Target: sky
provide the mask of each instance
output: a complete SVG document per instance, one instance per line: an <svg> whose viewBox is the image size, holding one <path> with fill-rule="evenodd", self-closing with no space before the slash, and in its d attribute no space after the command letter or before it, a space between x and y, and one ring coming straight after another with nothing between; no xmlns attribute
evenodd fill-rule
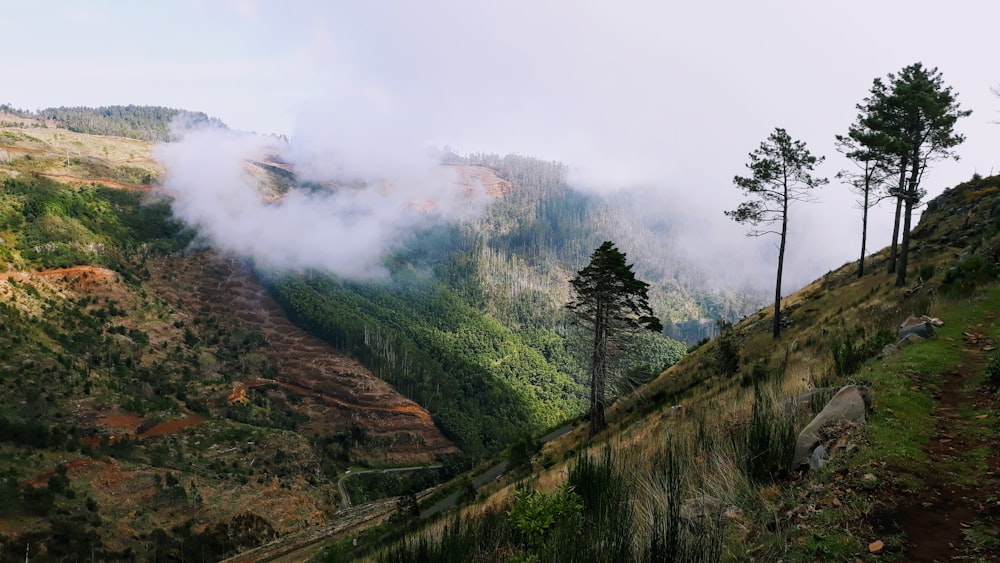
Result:
<svg viewBox="0 0 1000 563"><path fill-rule="evenodd" d="M351 2L291 0L1 1L0 28L7 49L0 80L0 102L26 109L76 105L149 104L203 111L240 130L287 134L301 145L312 142L371 167L392 167L431 146L449 146L459 152L513 152L566 162L573 185L599 194L637 188L650 195L650 207L689 227L680 248L718 272L737 269L753 284L765 287L774 241L750 240L721 213L742 201L731 180L744 172L747 156L776 126L785 128L815 154L828 156L819 173L832 179L815 203L792 209L787 290L855 258L860 213L852 207L853 195L832 177L848 164L835 153L833 135L846 132L873 80L917 61L938 69L971 115L957 126L968 139L958 150L961 161L936 163L922 185L933 195L978 173L1000 172L1000 100L991 90L1000 84L995 34L1000 2L959 0L948 3L914 0L807 2L789 0L674 2L626 0L614 2L547 0L492 2L449 0ZM889 207L873 212L872 247L885 246L892 228Z"/></svg>

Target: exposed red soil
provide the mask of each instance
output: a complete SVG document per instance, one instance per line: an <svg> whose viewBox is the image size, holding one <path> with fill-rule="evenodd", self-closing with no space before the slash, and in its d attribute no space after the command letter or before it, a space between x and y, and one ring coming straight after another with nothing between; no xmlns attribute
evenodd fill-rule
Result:
<svg viewBox="0 0 1000 563"><path fill-rule="evenodd" d="M491 198L500 198L510 193L513 189L512 183L499 177L493 169L482 166L448 166L447 168L455 172L458 186L462 188L464 195L471 199L480 194L484 194ZM437 207L437 202L432 200L414 201L410 203L410 208L421 213L429 213Z"/></svg>
<svg viewBox="0 0 1000 563"><path fill-rule="evenodd" d="M200 425L204 422L203 418L194 414L188 414L181 418L169 421L159 423L145 431L136 435L136 438L143 439L177 433L185 429Z"/></svg>
<svg viewBox="0 0 1000 563"><path fill-rule="evenodd" d="M112 270L106 268L84 265L71 267L45 270L34 272L34 275L46 278L55 278L62 277L68 282L75 285L77 289L87 290L92 289L101 284L108 284L116 282L118 278L118 274Z"/></svg>
<svg viewBox="0 0 1000 563"><path fill-rule="evenodd" d="M109 187L131 191L151 191L151 185L140 185L128 184L105 178L84 178L70 175L39 172L37 174L41 176L61 182L67 183L100 184Z"/></svg>
<svg viewBox="0 0 1000 563"><path fill-rule="evenodd" d="M142 423L141 418L134 414L121 411L115 411L101 416L97 421L98 424L109 427L119 429L126 429L135 432Z"/></svg>
<svg viewBox="0 0 1000 563"><path fill-rule="evenodd" d="M214 317L221 326L261 331L269 343L260 351L277 373L273 380L251 373L237 380L234 386L243 386L226 392L234 402L244 391L251 402L255 393L262 393L309 417L302 430L327 436L359 425L369 436L384 438L378 448L369 452L362 447L353 450L361 457L375 455L391 463L423 463L433 461L438 455L456 452L457 448L436 427L426 409L401 395L357 361L291 323L280 307L248 271L233 260L224 260L207 253L183 258L167 258L150 265L153 271L171 273L168 277L156 276L148 282L153 290L183 314L203 319Z"/></svg>
<svg viewBox="0 0 1000 563"><path fill-rule="evenodd" d="M35 149L31 148L14 146L4 145L0 145L0 150L4 150L9 152L28 153L34 153L41 152L41 149Z"/></svg>
<svg viewBox="0 0 1000 563"><path fill-rule="evenodd" d="M19 282L28 281L32 278L40 278L47 279L60 278L69 283L78 285L78 289L90 290L99 285L117 282L117 275L114 271L104 268L84 265L74 267L22 272L14 271L0 272L0 279L14 279Z"/></svg>
<svg viewBox="0 0 1000 563"><path fill-rule="evenodd" d="M499 177L493 169L482 166L454 166L453 169L457 171L459 184L467 193L471 194L479 190L483 190L488 195L493 198L497 198L502 197L510 193L513 189L512 183Z"/></svg>
<svg viewBox="0 0 1000 563"><path fill-rule="evenodd" d="M64 464L67 470L67 475L71 474L73 470L93 465L100 464L111 466L115 464L114 460L110 458L99 458L95 459L84 459L71 461ZM35 477L25 482L23 486L38 487L47 486L48 479L56 475L56 470L50 470L41 473Z"/></svg>
<svg viewBox="0 0 1000 563"><path fill-rule="evenodd" d="M982 372L992 346L986 337L976 333L966 333L961 362L953 370L942 375L943 380L935 396L934 416L937 420L937 431L926 449L930 461L922 490L917 492L916 498L909 496L899 499L900 523L909 541L905 561L928 562L956 560L1000 561L1000 554L969 553L972 548L966 540L966 531L975 526L996 532L1000 529L1000 499L994 498L1000 490L1000 445L980 435L956 431L962 409L992 407L993 416L1000 411L1000 400L984 387L970 391L969 386ZM955 484L947 466L961 459L964 452L982 448L991 450L986 475L973 487L965 487Z"/></svg>
<svg viewBox="0 0 1000 563"><path fill-rule="evenodd" d="M115 413L98 418L98 423L119 428L127 428L134 431L121 434L108 434L109 443L114 443L124 439L139 440L178 433L184 429L200 425L204 422L203 418L194 414L188 414L178 419L159 423L142 432L135 431L142 422L137 416L126 413ZM97 447L105 436L88 436L81 439L81 443ZM104 422L108 420L116 424ZM139 422L132 426L137 419ZM114 425L119 423L121 426Z"/></svg>

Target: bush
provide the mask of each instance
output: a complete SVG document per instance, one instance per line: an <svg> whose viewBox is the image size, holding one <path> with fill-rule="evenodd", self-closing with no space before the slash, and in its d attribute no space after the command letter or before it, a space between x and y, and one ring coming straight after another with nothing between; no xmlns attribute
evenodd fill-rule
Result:
<svg viewBox="0 0 1000 563"><path fill-rule="evenodd" d="M887 328L879 328L869 333L862 327L857 327L854 331L838 333L831 337L830 348L834 363L834 371L838 377L848 377L858 372L863 363L879 354L883 347L894 342L895 338L893 331Z"/></svg>
<svg viewBox="0 0 1000 563"><path fill-rule="evenodd" d="M730 376L734 375L739 371L740 357L740 344L736 335L733 329L733 325L726 321L721 320L716 323L720 329L720 333L717 339L717 345L715 351L716 368L721 375Z"/></svg>
<svg viewBox="0 0 1000 563"><path fill-rule="evenodd" d="M967 294L982 285L996 280L1000 271L996 264L990 262L981 256L974 255L960 261L945 272L942 288L946 292L954 294Z"/></svg>

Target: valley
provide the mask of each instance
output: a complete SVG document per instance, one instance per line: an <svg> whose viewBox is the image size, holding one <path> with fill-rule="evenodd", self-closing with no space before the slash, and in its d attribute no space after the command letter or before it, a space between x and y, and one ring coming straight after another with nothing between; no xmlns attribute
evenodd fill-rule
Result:
<svg viewBox="0 0 1000 563"><path fill-rule="evenodd" d="M0 506L0 561L27 550L43 562L88 552L106 560L413 560L415 549L446 556L449 537L476 545L490 538L497 552L552 555L571 543L584 561L626 560L642 549L673 549L689 561L906 557L929 560L954 555L990 562L996 516L992 496L976 498L975 487L996 487L994 362L996 334L997 178L976 178L931 201L913 236L914 284L899 289L886 276L887 250L868 256L865 276L849 263L782 299L782 338L772 337L773 313L741 293L703 292L683 281L698 275L657 262L642 270L656 281L650 300L691 347L652 333L630 343L625 377L612 381L609 429L590 437L583 421L587 393L585 348L565 309L568 280L596 243L616 232L625 207L571 190L560 165L514 155L447 156L458 190L489 196L484 213L416 230L384 259L385 279L349 279L316 269L267 269L216 248L172 214L171 201L156 188L162 171L152 158L152 145L52 128L6 127L0 214ZM874 406L866 423L829 442L835 454L818 472L791 468L784 458L798 431L823 407L805 399L850 384L869 388ZM359 190L359 186L299 184L294 171L274 156L242 163L261 202L279 207L292 190ZM541 535L524 536L514 515L528 506L557 506L567 527L586 519L603 530L598 543L580 540L576 529L553 524ZM888 354L900 321L921 314L942 319L937 338ZM436 214L434 200L413 202L416 213ZM699 339L708 325L722 333L712 341Z"/></svg>

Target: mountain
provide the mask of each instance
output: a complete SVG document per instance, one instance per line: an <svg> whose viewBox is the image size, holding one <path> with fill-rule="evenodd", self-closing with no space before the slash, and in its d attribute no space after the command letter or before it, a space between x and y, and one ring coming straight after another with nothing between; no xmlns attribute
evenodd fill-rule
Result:
<svg viewBox="0 0 1000 563"><path fill-rule="evenodd" d="M115 136L148 141L167 141L173 138L171 126L183 125L189 127L207 127L227 128L222 122L203 113L158 106L135 106L70 107L48 108L33 112L17 109L5 104L0 106L0 124L19 127L24 126L51 128L64 128L74 132L96 135Z"/></svg>
<svg viewBox="0 0 1000 563"><path fill-rule="evenodd" d="M931 200L913 233L911 286L895 287L895 274L887 274L888 249L869 256L867 275L857 276L857 263L845 264L782 300L786 328L779 340L771 337L769 308L748 316L718 338L695 349L648 384L621 398L608 413L609 430L591 439L584 424L528 448L522 468L489 480L468 476L479 488L465 495L468 505L443 518L403 526L384 525L359 535L376 541L355 546L331 541L323 560L429 561L456 560L603 561L692 561L963 560L994 561L999 552L1000 499L1000 355L996 344L1000 338L1000 177L976 177ZM793 465L797 448L812 450L811 469ZM854 400L851 418L829 418ZM826 420L815 435L802 431L813 420Z"/></svg>
<svg viewBox="0 0 1000 563"><path fill-rule="evenodd" d="M385 259L390 281L357 283L318 272L296 273L259 270L247 262L213 252L195 232L172 216L170 201L153 188L165 171L152 155L152 143L134 138L160 129L140 120L131 131L94 128L117 136L72 131L71 114L123 125L133 115L164 116L156 112L80 110L55 120L4 107L0 137L0 381L0 559L60 560L81 552L105 559L140 560L157 559L216 560L277 537L384 516L398 495L418 492L535 433L580 415L585 399L579 344L565 316L566 282L608 232L602 202L568 189L560 165L523 157L478 156L454 163L464 190L483 189L492 202L489 211L469 221L421 230ZM632 383L646 379L684 354L684 344L651 334L637 344L627 369ZM270 199L293 189L326 189L297 183L294 169L279 161L263 159L245 164ZM657 303L685 302L693 320L715 314L692 301L722 302L731 297L688 291L672 295L665 280L655 291ZM442 466L380 475L379 469Z"/></svg>

